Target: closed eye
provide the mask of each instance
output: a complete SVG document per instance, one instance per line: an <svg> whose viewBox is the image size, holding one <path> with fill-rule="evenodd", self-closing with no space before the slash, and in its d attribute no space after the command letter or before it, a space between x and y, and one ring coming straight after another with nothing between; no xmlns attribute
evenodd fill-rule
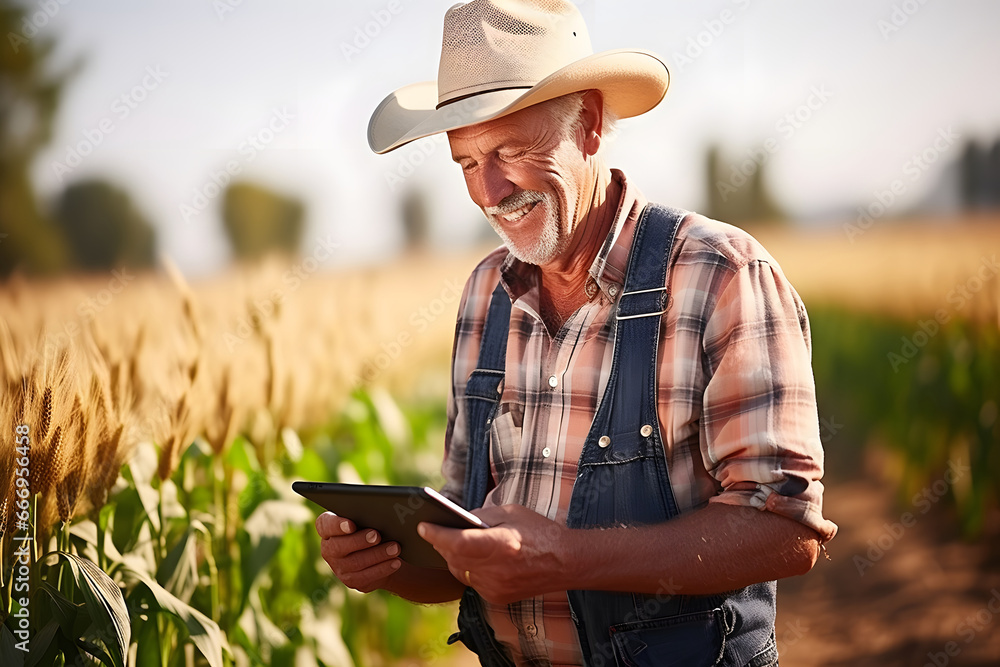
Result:
<svg viewBox="0 0 1000 667"><path fill-rule="evenodd" d="M506 162L511 162L516 161L524 157L527 151L519 150L510 150L506 151L501 151L497 153L500 159Z"/></svg>

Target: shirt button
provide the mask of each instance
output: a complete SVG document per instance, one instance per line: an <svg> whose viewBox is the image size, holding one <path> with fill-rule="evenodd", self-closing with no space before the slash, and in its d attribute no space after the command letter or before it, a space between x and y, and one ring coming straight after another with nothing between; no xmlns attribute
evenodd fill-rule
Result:
<svg viewBox="0 0 1000 667"><path fill-rule="evenodd" d="M611 440L609 436L602 436L599 440L598 444L602 448L606 448L611 444Z"/></svg>
<svg viewBox="0 0 1000 667"><path fill-rule="evenodd" d="M542 451L542 455L544 458L548 458L551 454L551 450L549 447L545 447Z"/></svg>
<svg viewBox="0 0 1000 667"><path fill-rule="evenodd" d="M610 296L615 297L618 293L618 287L615 285L610 285L608 289Z"/></svg>
<svg viewBox="0 0 1000 667"><path fill-rule="evenodd" d="M640 432L642 437L648 437L652 434L653 430L651 425L647 425L642 426Z"/></svg>
<svg viewBox="0 0 1000 667"><path fill-rule="evenodd" d="M525 627L525 631L528 637L534 638L537 634L537 627L533 624L529 624Z"/></svg>
<svg viewBox="0 0 1000 667"><path fill-rule="evenodd" d="M558 380L556 376L554 375L553 375L548 378L548 383L551 388L556 388L558 384Z"/></svg>

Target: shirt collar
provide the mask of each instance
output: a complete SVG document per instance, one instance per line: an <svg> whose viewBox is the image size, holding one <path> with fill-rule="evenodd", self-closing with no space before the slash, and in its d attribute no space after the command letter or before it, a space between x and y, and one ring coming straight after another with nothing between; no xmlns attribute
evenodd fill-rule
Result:
<svg viewBox="0 0 1000 667"><path fill-rule="evenodd" d="M590 267L586 287L588 299L594 299L599 289L612 302L622 291L630 252L638 219L648 202L638 188L630 183L623 172L617 169L611 169L612 178L620 184L620 198L612 227ZM538 272L536 266L522 262L509 253L501 266L501 281L513 302L538 286Z"/></svg>

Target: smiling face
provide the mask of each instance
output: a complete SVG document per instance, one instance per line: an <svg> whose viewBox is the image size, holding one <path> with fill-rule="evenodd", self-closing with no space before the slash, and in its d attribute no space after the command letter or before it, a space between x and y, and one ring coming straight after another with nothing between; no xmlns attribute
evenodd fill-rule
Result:
<svg viewBox="0 0 1000 667"><path fill-rule="evenodd" d="M592 188L587 187L593 171L579 120L581 105L578 97L568 100L555 100L532 106L505 117L448 132L453 158L462 168L470 196L480 208L512 254L522 261L541 266L550 264L568 249L577 224L586 211Z"/></svg>

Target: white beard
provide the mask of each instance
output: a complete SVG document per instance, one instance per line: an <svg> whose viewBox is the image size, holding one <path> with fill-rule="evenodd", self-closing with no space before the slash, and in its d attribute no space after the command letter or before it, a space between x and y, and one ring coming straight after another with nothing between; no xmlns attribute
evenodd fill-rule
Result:
<svg viewBox="0 0 1000 667"><path fill-rule="evenodd" d="M485 208L484 212L489 222L510 252L520 261L537 266L548 264L564 252L569 243L569 238L561 234L557 209L551 195L535 191L524 191L504 199L498 206ZM540 230L532 245L528 246L517 246L504 231L497 219L502 216L507 215L537 201L537 205L544 205L546 214Z"/></svg>

